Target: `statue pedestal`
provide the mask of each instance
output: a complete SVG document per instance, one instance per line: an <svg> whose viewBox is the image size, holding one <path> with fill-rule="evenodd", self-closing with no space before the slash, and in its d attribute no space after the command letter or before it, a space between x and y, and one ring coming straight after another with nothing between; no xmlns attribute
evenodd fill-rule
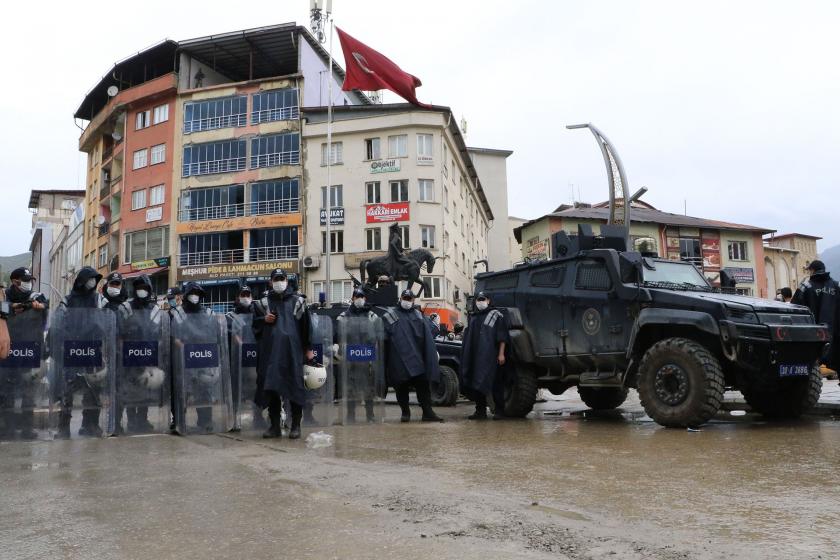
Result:
<svg viewBox="0 0 840 560"><path fill-rule="evenodd" d="M390 307L398 305L398 289L396 285L388 285L386 286L379 287L374 290L366 290L367 294L367 301L369 305Z"/></svg>

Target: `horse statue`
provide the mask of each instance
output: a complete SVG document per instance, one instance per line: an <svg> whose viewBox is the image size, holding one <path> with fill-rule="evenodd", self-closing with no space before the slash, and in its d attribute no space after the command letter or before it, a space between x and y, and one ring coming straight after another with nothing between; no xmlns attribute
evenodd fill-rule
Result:
<svg viewBox="0 0 840 560"><path fill-rule="evenodd" d="M360 274L362 283L371 288L375 287L378 279L382 276L389 276L394 283L405 279L408 283L408 289L412 290L414 284L420 284L420 291L415 295L419 297L430 289L420 278L421 267L425 265L427 273L432 273L436 259L429 250L420 248L411 251L403 255L395 269L393 265L394 259L389 255L366 260L360 262ZM368 278L365 282L366 274Z"/></svg>

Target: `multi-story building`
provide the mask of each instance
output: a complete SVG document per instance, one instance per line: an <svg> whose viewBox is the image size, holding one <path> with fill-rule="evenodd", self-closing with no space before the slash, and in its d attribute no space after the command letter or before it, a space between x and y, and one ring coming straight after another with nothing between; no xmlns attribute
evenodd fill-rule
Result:
<svg viewBox="0 0 840 560"><path fill-rule="evenodd" d="M57 231L49 253L51 274L50 286L55 290L51 290L53 297L57 294L67 294L72 287L75 276L81 266L83 260L84 226L85 221L84 214L85 207L82 200L71 215L68 224Z"/></svg>
<svg viewBox="0 0 840 560"><path fill-rule="evenodd" d="M719 284L721 271L726 271L727 275L736 282L736 289L741 294L773 298L776 292L768 293L762 235L774 232L770 229L663 212L642 201L632 202L630 235L634 250L656 253L664 258L687 261L698 267L712 284ZM551 234L562 230L576 235L578 224L590 224L596 233L608 221L609 211L607 202L593 205L579 203L574 205L562 205L550 214L527 222L515 229L516 238L522 245L522 258L537 259L551 257Z"/></svg>
<svg viewBox="0 0 840 560"><path fill-rule="evenodd" d="M512 232L508 218L507 158L514 152L508 150L469 147L468 151L471 159L481 180L483 190L496 218L489 224L488 235L488 249L487 254L488 270L501 270L510 268L513 263L508 246Z"/></svg>
<svg viewBox="0 0 840 560"><path fill-rule="evenodd" d="M523 256L522 251L522 245L520 241L518 241L514 232L518 228L527 222L528 220L519 217L509 216L508 221L508 231L507 248L510 262L513 264L522 261Z"/></svg>
<svg viewBox="0 0 840 560"><path fill-rule="evenodd" d="M807 268L810 263L818 258L816 242L822 238L815 236L797 233L772 235L764 240L765 268L768 290L768 294L772 295L785 286L795 290L809 274Z"/></svg>
<svg viewBox="0 0 840 560"><path fill-rule="evenodd" d="M304 176L308 186L306 197L306 220L309 230L304 249L307 289L314 296L323 292L327 300L334 302L349 300L352 287L351 274L361 280L360 266L362 261L386 254L390 225L398 223L404 249L427 248L437 259L432 270L422 270L423 278L430 288L421 301L425 309L441 312L443 322L451 324L459 318L471 289L477 261L488 258L488 231L494 216L475 167L451 111L445 107L423 109L407 104L334 107L333 142L331 157L331 285L328 291L325 285L327 181L327 109L322 107L305 110L304 141L305 158Z"/></svg>
<svg viewBox="0 0 840 560"><path fill-rule="evenodd" d="M36 279L33 283L33 290L44 293L51 298L60 297L64 295L59 286L54 285L51 253L56 239L63 239L77 207L83 203L86 191L76 190L32 190L28 206L32 216L32 239L30 245L30 250L32 257L31 270Z"/></svg>

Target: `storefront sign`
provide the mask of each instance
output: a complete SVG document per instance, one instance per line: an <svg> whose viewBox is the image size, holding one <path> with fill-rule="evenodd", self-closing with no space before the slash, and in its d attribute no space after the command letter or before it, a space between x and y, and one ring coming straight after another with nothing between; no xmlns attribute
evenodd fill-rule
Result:
<svg viewBox="0 0 840 560"><path fill-rule="evenodd" d="M183 222L177 224L177 234L197 234L222 231L277 227L302 225L302 217L300 213L289 213L287 214L276 214L233 218L221 220L214 220Z"/></svg>
<svg viewBox="0 0 840 560"><path fill-rule="evenodd" d="M409 202L394 203L378 204L368 206L366 212L366 219L367 223L378 223L400 221L409 221Z"/></svg>
<svg viewBox="0 0 840 560"><path fill-rule="evenodd" d="M148 223L161 220L162 218L162 206L158 206L156 207L150 208L146 210L146 217L145 221Z"/></svg>
<svg viewBox="0 0 840 560"><path fill-rule="evenodd" d="M157 259L133 262L131 263L131 267L132 271L139 271L153 268L164 267L169 266L170 262L170 257L163 257Z"/></svg>
<svg viewBox="0 0 840 560"><path fill-rule="evenodd" d="M529 245L526 249L526 257L530 259L544 258L548 258L549 243L545 240L540 240Z"/></svg>
<svg viewBox="0 0 840 560"><path fill-rule="evenodd" d="M721 265L720 246L720 238L717 232L702 231L701 245L703 260L703 269L709 271L713 270L715 271L719 270Z"/></svg>
<svg viewBox="0 0 840 560"><path fill-rule="evenodd" d="M742 267L725 267L724 270L730 278L734 280L737 283L754 283L754 272L752 268Z"/></svg>
<svg viewBox="0 0 840 560"><path fill-rule="evenodd" d="M178 268L177 277L178 281L186 281L193 280L197 281L247 277L268 277L275 268L280 268L289 273L297 273L299 266L298 259L290 260L253 263L225 264L218 264Z"/></svg>
<svg viewBox="0 0 840 560"><path fill-rule="evenodd" d="M371 162L370 167L370 173L380 173L393 172L400 171L400 159L388 159L384 160L379 160Z"/></svg>
<svg viewBox="0 0 840 560"><path fill-rule="evenodd" d="M331 210L331 216L330 225L344 225L344 207L332 207ZM326 209L320 209L320 225L322 226L326 225Z"/></svg>

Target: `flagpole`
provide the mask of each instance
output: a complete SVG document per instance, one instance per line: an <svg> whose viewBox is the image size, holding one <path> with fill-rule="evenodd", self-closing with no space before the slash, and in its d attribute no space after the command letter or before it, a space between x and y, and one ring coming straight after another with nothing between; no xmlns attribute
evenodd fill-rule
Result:
<svg viewBox="0 0 840 560"><path fill-rule="evenodd" d="M327 307L331 307L331 212L332 208L331 199L331 171L332 149L332 118L333 100L332 95L333 73L333 58L332 54L333 36L333 21L330 13L328 11L327 16L329 27L329 56L328 79L328 109L327 132L327 174L326 197L326 215L325 219L326 231L326 264L325 269L326 281L325 279L326 303Z"/></svg>

